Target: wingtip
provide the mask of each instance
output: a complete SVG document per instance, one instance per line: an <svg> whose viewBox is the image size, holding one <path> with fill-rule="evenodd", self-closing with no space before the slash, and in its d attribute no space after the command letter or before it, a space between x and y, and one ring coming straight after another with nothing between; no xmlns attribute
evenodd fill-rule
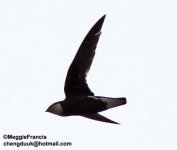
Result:
<svg viewBox="0 0 177 150"><path fill-rule="evenodd" d="M91 29L91 30L95 28L96 28L97 32L101 30L103 24L106 16L106 14L102 16L95 24Z"/></svg>
<svg viewBox="0 0 177 150"><path fill-rule="evenodd" d="M113 121L114 122L110 122L110 123L118 125L122 125L120 123Z"/></svg>
<svg viewBox="0 0 177 150"><path fill-rule="evenodd" d="M105 14L101 17L106 18L106 14Z"/></svg>
<svg viewBox="0 0 177 150"><path fill-rule="evenodd" d="M102 20L104 21L106 17L106 14L105 14L99 19Z"/></svg>
<svg viewBox="0 0 177 150"><path fill-rule="evenodd" d="M96 23L103 24L104 21L106 17L106 14L105 14L95 23L98 24Z"/></svg>

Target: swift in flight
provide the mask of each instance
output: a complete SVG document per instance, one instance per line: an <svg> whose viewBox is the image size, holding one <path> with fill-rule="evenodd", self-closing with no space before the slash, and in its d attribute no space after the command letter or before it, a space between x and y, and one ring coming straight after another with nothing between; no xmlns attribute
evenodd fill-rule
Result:
<svg viewBox="0 0 177 150"><path fill-rule="evenodd" d="M68 70L65 82L64 90L66 95L65 100L53 103L54 104L50 105L46 111L60 116L72 116L77 115L85 117L91 119L104 122L118 124L118 123L107 118L100 114L99 113L99 112L104 111L111 108L126 104L126 97L114 98L99 96L95 96L88 86L86 79L87 73L89 72L95 53L96 48L99 38L101 34L101 30L105 17L105 15L98 20L88 33L81 44Z"/></svg>

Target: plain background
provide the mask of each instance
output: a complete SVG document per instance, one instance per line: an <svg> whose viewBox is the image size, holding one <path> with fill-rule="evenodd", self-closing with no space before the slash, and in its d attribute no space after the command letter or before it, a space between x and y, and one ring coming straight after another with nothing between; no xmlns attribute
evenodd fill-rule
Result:
<svg viewBox="0 0 177 150"><path fill-rule="evenodd" d="M80 149L89 150L109 150L158 150L177 149L176 143L177 135L177 123L176 119L177 109L177 71L176 67L177 61L177 2L172 0L107 0L89 0L85 1L77 0L72 1L50 0L32 0L28 1L18 0L7 0L5 1L0 1L0 137L1 141L6 141L1 137L5 134L9 134L20 135L24 134L39 135L47 135L47 141L64 141L73 143L72 147L40 147L35 149L59 149L76 150ZM81 42L94 23L104 14L107 14L102 30L102 34L96 51L96 55L90 71L87 78L89 86L96 95L115 97L127 97L127 105L115 108L101 113L109 118L121 123L121 125L116 125L99 122L80 117L69 117L65 118L56 116L45 112L48 106L57 101L63 100L65 96L63 89L66 73L69 66ZM1 149L34 149L32 147L3 147L1 142Z"/></svg>

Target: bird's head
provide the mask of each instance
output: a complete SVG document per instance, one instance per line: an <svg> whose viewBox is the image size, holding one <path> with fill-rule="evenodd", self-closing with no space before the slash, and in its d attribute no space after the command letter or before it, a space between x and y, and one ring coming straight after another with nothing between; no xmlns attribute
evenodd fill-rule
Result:
<svg viewBox="0 0 177 150"><path fill-rule="evenodd" d="M56 115L62 116L63 109L61 103L62 102L58 102L54 103L48 107L49 108L45 111L48 112L49 112Z"/></svg>

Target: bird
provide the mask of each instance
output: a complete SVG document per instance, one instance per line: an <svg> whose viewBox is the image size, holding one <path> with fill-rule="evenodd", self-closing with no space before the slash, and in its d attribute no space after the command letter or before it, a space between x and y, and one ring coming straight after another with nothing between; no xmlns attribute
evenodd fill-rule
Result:
<svg viewBox="0 0 177 150"><path fill-rule="evenodd" d="M103 15L93 26L89 31L82 42L69 68L66 76L64 88L65 95L65 99L61 101L58 101L49 106L46 111L47 112L60 116L81 116L90 119L103 122L106 123L119 124L119 123L107 118L99 113L108 109L122 105L126 104L127 102L126 98L124 97L115 98L109 97L99 96L95 96L95 95L88 86L86 78L89 71L95 55L95 51L101 34L101 29L105 19L106 15Z"/></svg>

